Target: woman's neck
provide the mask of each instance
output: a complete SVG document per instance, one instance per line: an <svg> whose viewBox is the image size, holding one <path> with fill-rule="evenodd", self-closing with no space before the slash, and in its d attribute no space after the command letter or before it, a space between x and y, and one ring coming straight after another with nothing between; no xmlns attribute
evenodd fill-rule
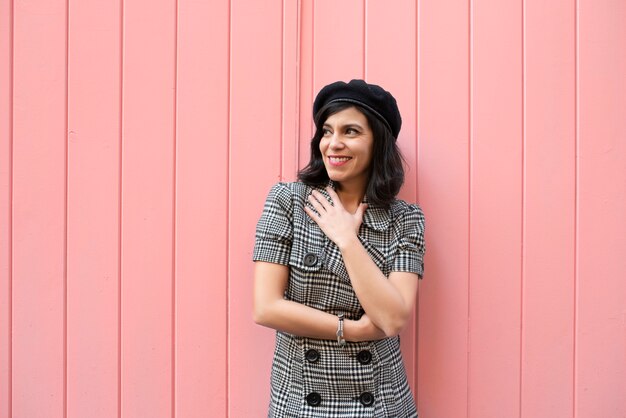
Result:
<svg viewBox="0 0 626 418"><path fill-rule="evenodd" d="M350 187L350 185L342 184L338 183L340 184L336 184L336 192L339 197L344 208L351 213L355 213L359 206L362 202L365 195L365 187L360 187L354 186Z"/></svg>

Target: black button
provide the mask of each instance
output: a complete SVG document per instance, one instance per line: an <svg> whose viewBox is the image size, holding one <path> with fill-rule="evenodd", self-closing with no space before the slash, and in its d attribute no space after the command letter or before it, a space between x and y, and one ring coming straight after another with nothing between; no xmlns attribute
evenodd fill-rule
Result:
<svg viewBox="0 0 626 418"><path fill-rule="evenodd" d="M321 395L316 392L312 392L306 396L306 400L309 406L317 406L321 404Z"/></svg>
<svg viewBox="0 0 626 418"><path fill-rule="evenodd" d="M368 392L364 392L360 395L359 399L361 403L365 406L371 406L374 402L374 397L372 393Z"/></svg>
<svg viewBox="0 0 626 418"><path fill-rule="evenodd" d="M320 357L320 353L316 350L314 349L310 349L306 351L305 356L306 360L312 363L314 363L318 361Z"/></svg>
<svg viewBox="0 0 626 418"><path fill-rule="evenodd" d="M308 267L311 267L316 265L318 258L316 254L314 253L307 253L304 257L304 265Z"/></svg>
<svg viewBox="0 0 626 418"><path fill-rule="evenodd" d="M371 352L367 350L361 350L357 355L357 359L361 364L365 365L370 363L372 358Z"/></svg>

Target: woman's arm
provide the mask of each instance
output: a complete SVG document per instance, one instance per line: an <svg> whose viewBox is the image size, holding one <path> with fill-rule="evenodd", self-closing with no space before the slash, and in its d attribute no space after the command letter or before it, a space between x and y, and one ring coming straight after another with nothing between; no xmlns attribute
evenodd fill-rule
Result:
<svg viewBox="0 0 626 418"><path fill-rule="evenodd" d="M367 205L362 204L354 214L349 213L341 204L339 197L332 188L326 188L333 201L333 205L329 204L319 192L314 191L309 199L317 214L305 206L305 211L312 217L326 235L330 239L337 245L340 251L354 290L361 304L373 323L388 336L396 335L401 331L408 321L416 299L418 277L416 273L404 272L392 272L387 280L382 272L370 257L358 238L358 232Z"/></svg>
<svg viewBox="0 0 626 418"><path fill-rule="evenodd" d="M285 300L283 296L286 288L289 274L289 267L279 264L257 261L255 265L254 280L254 320L257 324L302 337L333 340L336 336L338 317L322 311L293 301ZM344 338L348 341L365 341L382 339L386 334L374 325L366 314L358 321L344 319Z"/></svg>
<svg viewBox="0 0 626 418"><path fill-rule="evenodd" d="M416 297L418 282L417 274L406 272L391 272L388 280L371 258L357 237L339 246L354 291L365 311L370 316L372 321L389 337L400 333L410 318Z"/></svg>

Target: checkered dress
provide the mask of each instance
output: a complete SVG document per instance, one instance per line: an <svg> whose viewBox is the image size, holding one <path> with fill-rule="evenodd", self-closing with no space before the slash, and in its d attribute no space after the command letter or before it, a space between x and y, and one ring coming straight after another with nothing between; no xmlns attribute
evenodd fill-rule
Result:
<svg viewBox="0 0 626 418"><path fill-rule="evenodd" d="M278 331L271 375L271 396L269 417L317 417L321 418L388 417L417 417L416 406L409 388L401 355L399 337L393 337L371 342L348 343L342 348L338 346L337 341L300 337ZM313 187L298 182L276 184L270 191L257 227L253 259L290 266L289 278L285 298L336 315L343 312L347 319L358 319L364 312L353 289L339 250L303 210ZM389 209L369 205L359 232L359 238L372 259L387 277L392 271L415 272L421 278L423 271L424 235L424 218L420 207L396 199ZM320 191L330 202L330 197L322 187Z"/></svg>

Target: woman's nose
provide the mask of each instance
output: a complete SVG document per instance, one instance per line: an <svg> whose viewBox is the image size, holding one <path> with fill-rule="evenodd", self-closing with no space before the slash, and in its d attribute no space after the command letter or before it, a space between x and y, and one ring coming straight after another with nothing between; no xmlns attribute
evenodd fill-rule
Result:
<svg viewBox="0 0 626 418"><path fill-rule="evenodd" d="M330 141L329 146L334 149L343 147L343 144L342 139L339 133L334 133L330 139Z"/></svg>

